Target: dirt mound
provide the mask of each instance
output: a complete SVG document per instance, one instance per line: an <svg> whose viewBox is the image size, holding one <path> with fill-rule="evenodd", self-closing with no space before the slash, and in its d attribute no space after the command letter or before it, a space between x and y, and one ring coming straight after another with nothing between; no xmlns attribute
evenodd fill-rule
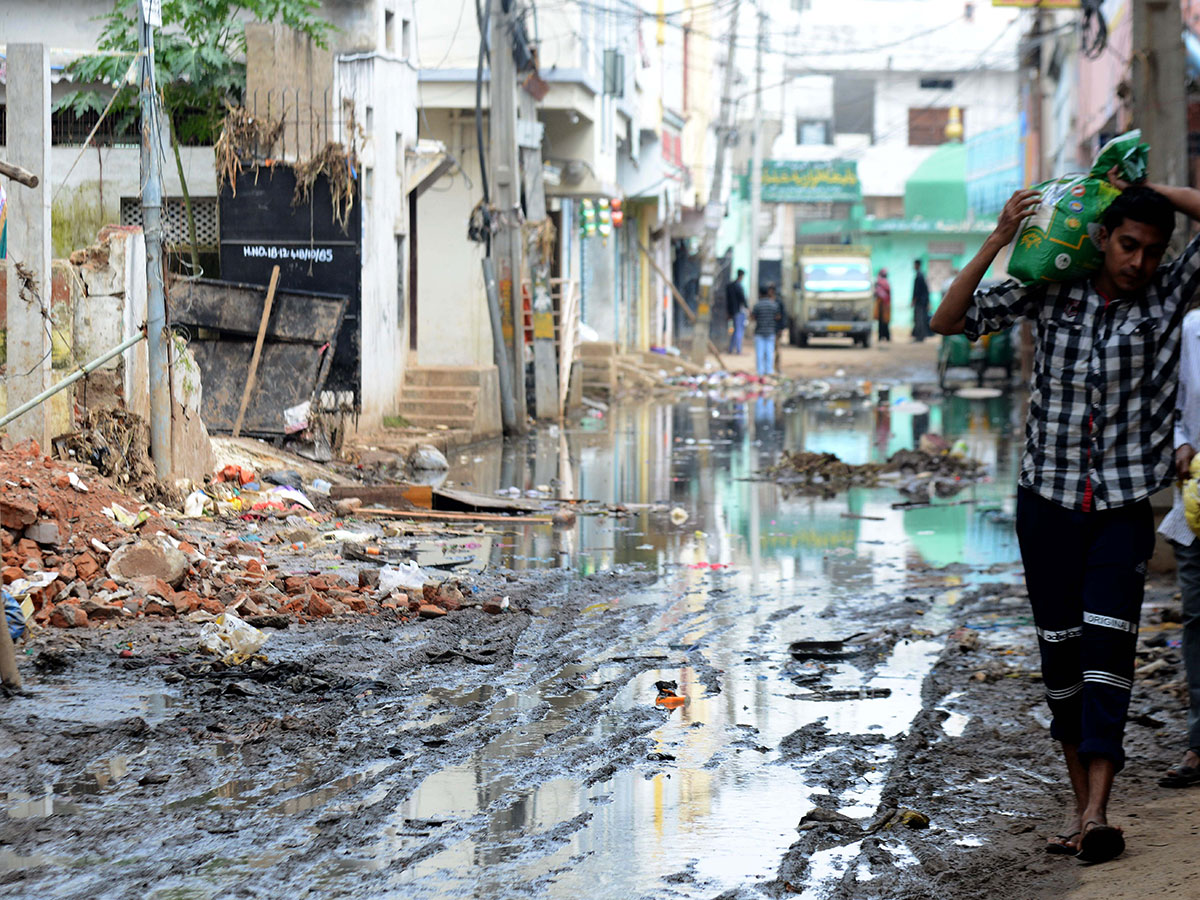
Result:
<svg viewBox="0 0 1200 900"><path fill-rule="evenodd" d="M906 494L927 499L933 492L942 497L951 496L967 484L982 479L987 474L985 465L979 461L948 452L930 452L923 450L899 450L886 463L848 464L834 454L803 451L783 452L779 462L766 471L787 493L814 494L829 497L853 487L875 487L885 483L893 484Z"/></svg>

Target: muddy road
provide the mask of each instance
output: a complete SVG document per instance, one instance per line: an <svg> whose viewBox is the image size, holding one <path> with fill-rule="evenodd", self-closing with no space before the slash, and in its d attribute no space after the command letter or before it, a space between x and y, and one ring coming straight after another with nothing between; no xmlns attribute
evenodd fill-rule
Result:
<svg viewBox="0 0 1200 900"><path fill-rule="evenodd" d="M582 517L572 530L507 526L477 539L478 569L465 577L476 596L510 598L502 616L467 608L437 620L400 624L373 618L272 631L265 664L223 671L195 651L198 626L179 623L44 634L22 660L30 693L0 704L0 755L7 775L0 826L0 883L6 896L104 898L328 897L483 898L1033 897L1065 892L1077 879L1074 861L1051 866L1039 848L1058 820L1057 791L1011 522L1020 399L931 398L895 384L885 409L859 398L691 397L673 406L637 406L594 415L569 431L545 430L520 443L469 450L454 458L449 480L476 491L552 492L625 505L617 514ZM914 444L927 430L963 439L994 476L930 507L895 508L904 498L890 488L857 489L833 498L789 497L760 476L784 448L834 452L851 463L878 459ZM1136 701L1133 738L1145 758L1162 753L1179 718L1167 686L1175 664L1169 631L1157 625L1143 639L1157 641L1157 688ZM1165 585L1146 608L1151 620L1174 601Z"/></svg>

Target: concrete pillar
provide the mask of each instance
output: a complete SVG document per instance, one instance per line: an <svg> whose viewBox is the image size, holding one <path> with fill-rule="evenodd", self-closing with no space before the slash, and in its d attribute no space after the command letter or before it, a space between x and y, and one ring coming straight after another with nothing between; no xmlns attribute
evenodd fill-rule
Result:
<svg viewBox="0 0 1200 900"><path fill-rule="evenodd" d="M37 188L28 188L10 181L6 188L9 200L8 223L7 324L7 406L11 410L42 392L48 385L51 364L49 328L51 299L50 73L47 47L42 44L9 44L7 48L7 110L8 132L7 160L32 172L40 180ZM13 443L30 438L37 440L44 450L49 450L49 408L44 404L7 425L8 435ZM17 264L32 277L24 278L18 274Z"/></svg>

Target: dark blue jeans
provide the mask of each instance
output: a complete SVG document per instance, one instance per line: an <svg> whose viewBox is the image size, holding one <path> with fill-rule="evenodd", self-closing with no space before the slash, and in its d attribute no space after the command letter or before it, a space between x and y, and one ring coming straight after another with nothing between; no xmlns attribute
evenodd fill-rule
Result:
<svg viewBox="0 0 1200 900"><path fill-rule="evenodd" d="M1119 771L1124 765L1123 737L1133 679L1137 635L1147 567L1154 545L1153 515L1148 500L1111 510L1084 512L1064 508L1022 487L1017 496L1017 527L1028 592L1037 629L1047 701L1053 715L1051 734L1057 740L1078 746L1081 757L1102 756L1112 760Z"/></svg>
<svg viewBox="0 0 1200 900"><path fill-rule="evenodd" d="M1178 577L1182 598L1183 632L1183 649L1189 693L1188 738L1188 747L1200 754L1200 538L1187 547L1172 542L1178 565Z"/></svg>

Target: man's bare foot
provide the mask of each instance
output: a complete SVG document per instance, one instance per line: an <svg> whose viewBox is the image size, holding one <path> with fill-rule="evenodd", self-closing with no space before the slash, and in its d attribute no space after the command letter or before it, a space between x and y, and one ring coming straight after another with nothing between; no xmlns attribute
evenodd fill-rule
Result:
<svg viewBox="0 0 1200 900"><path fill-rule="evenodd" d="M1075 855L1078 851L1082 828L1082 813L1069 813L1064 820L1058 834L1047 840L1046 852L1055 855Z"/></svg>

